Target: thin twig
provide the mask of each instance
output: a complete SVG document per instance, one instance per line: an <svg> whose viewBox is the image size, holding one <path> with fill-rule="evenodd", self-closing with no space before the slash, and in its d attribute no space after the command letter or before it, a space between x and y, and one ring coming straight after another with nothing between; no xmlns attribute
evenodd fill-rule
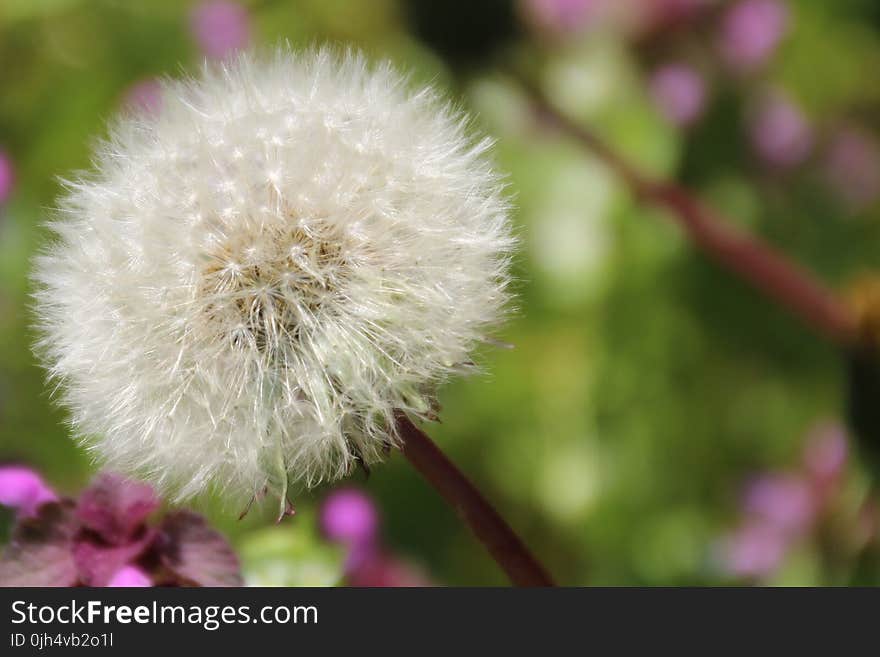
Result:
<svg viewBox="0 0 880 657"><path fill-rule="evenodd" d="M443 453L428 436L412 423L403 412L397 414L397 428L402 441L402 452L410 462L440 494L462 517L476 536L484 545L515 586L525 587L547 587L555 585L548 573L494 508L465 476Z"/></svg>
<svg viewBox="0 0 880 657"><path fill-rule="evenodd" d="M808 325L838 345L849 347L857 341L856 321L850 309L836 294L809 272L756 236L737 230L717 212L706 205L695 195L677 183L653 179L643 174L625 160L592 131L574 121L555 108L535 85L521 76L515 76L529 95L536 108L544 118L573 138L612 169L641 201L669 210L697 248L705 254L799 317Z"/></svg>

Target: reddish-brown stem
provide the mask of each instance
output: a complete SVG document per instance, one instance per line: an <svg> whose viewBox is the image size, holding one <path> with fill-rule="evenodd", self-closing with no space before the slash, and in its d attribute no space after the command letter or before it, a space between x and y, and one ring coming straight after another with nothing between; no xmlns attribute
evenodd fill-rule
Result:
<svg viewBox="0 0 880 657"><path fill-rule="evenodd" d="M850 308L839 299L836 294L806 270L757 237L735 229L718 213L707 206L688 190L675 183L651 179L629 164L594 133L561 113L534 86L520 78L541 116L581 144L613 170L642 201L668 209L698 249L803 320L808 325L837 344L851 347L857 340L856 323Z"/></svg>
<svg viewBox="0 0 880 657"><path fill-rule="evenodd" d="M459 514L507 575L514 585L524 587L546 587L555 586L548 573L494 508L465 476L444 454L425 433L413 424L405 414L397 413L397 427L402 443L402 451L406 458Z"/></svg>

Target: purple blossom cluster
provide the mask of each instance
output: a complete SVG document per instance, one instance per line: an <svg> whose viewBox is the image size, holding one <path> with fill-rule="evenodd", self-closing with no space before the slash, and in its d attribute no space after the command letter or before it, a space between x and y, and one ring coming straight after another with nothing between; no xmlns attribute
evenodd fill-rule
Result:
<svg viewBox="0 0 880 657"><path fill-rule="evenodd" d="M345 568L346 583L351 586L364 587L413 587L430 585L428 578L415 567L390 552L381 542L379 513L372 499L362 491L355 488L348 487L335 490L323 502L320 513L320 522L322 533L327 539L344 547L347 553Z"/></svg>
<svg viewBox="0 0 880 657"><path fill-rule="evenodd" d="M789 24L787 6L780 0L740 0L725 10L718 21L714 47L723 69L738 76L753 74L767 66L785 35ZM683 61L661 65L650 76L651 94L659 110L675 125L688 126L699 120L708 104L709 92L706 76L695 66ZM782 159L785 163L803 157L806 123L795 105L778 103L767 108L760 116L753 131L753 136L759 155L767 155L771 163ZM694 2L661 2L653 10L661 15L656 19L663 23L687 20L705 8L706 3ZM766 128L781 126L784 134L779 144L775 132Z"/></svg>
<svg viewBox="0 0 880 657"><path fill-rule="evenodd" d="M803 451L800 466L791 470L766 472L753 477L746 485L742 495L738 527L722 540L720 554L724 569L735 577L760 580L768 578L776 573L793 547L810 536L816 529L839 493L846 474L848 455L848 440L844 429L835 423L816 427L809 437Z"/></svg>
<svg viewBox="0 0 880 657"><path fill-rule="evenodd" d="M188 511L170 511L154 523L149 520L159 508L160 502L151 487L110 473L100 474L75 500L58 496L34 471L18 466L0 467L0 504L13 508L16 514L10 541L0 561L0 583L4 586L237 586L242 584L238 558L223 536L208 526L203 517Z"/></svg>
<svg viewBox="0 0 880 657"><path fill-rule="evenodd" d="M748 109L745 122L747 142L757 162L767 171L775 173L789 172L808 164L815 155L824 181L844 205L857 212L880 199L880 144L864 129L846 122L830 121L831 129L819 130L797 98L777 85L766 82L767 72L794 21L786 0L735 0L717 14L702 11L710 4L699 0L630 1L651 16L652 25L683 25L697 17L713 25L711 50L717 57L694 63L683 57L664 58L648 73L648 92L659 112L674 126L687 128L699 123L712 101L712 80L718 78L730 80L745 93ZM676 32L664 29L657 32L657 38L666 40L665 48L677 53ZM541 5L554 5L554 0L542 0ZM699 30L695 27L686 38L691 39Z"/></svg>

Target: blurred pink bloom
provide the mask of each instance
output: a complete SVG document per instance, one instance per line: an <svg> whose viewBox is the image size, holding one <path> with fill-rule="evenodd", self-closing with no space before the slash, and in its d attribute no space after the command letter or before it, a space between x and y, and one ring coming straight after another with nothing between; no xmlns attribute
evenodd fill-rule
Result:
<svg viewBox="0 0 880 657"><path fill-rule="evenodd" d="M784 3L779 0L741 0L728 10L722 18L719 46L722 55L730 67L740 72L748 72L760 67L771 57L784 34L788 23L788 11Z"/></svg>
<svg viewBox="0 0 880 657"><path fill-rule="evenodd" d="M809 156L813 143L812 129L801 109L781 94L776 93L764 100L753 117L749 127L752 146L756 153L766 164L778 168L789 168L800 164Z"/></svg>
<svg viewBox="0 0 880 657"><path fill-rule="evenodd" d="M841 425L834 423L830 423L818 427L812 431L808 439L803 455L804 467L807 473L820 487L835 483L842 475L848 459L848 442L845 429Z"/></svg>
<svg viewBox="0 0 880 657"><path fill-rule="evenodd" d="M333 541L348 544L356 544L371 543L376 540L379 521L376 508L372 500L364 493L354 488L342 488L331 493L326 499L321 507L320 520L322 529L326 537Z"/></svg>
<svg viewBox="0 0 880 657"><path fill-rule="evenodd" d="M379 514L372 499L365 493L355 488L343 488L333 492L326 498L321 507L319 520L322 531L327 539L344 545L347 549L346 571L350 573L358 569L361 565L374 558L379 551Z"/></svg>
<svg viewBox="0 0 880 657"><path fill-rule="evenodd" d="M162 103L161 84L156 78L147 78L134 82L126 91L124 97L124 103L129 109L139 113L150 114L156 114L161 108Z"/></svg>
<svg viewBox="0 0 880 657"><path fill-rule="evenodd" d="M5 151L0 150L0 205L9 198L13 189L15 180L13 164L11 159Z"/></svg>
<svg viewBox="0 0 880 657"><path fill-rule="evenodd" d="M246 8L235 2L228 0L207 0L196 7L191 16L191 30L203 53L210 58L222 59L246 47L250 40L250 20Z"/></svg>
<svg viewBox="0 0 880 657"><path fill-rule="evenodd" d="M524 0L524 11L527 17L539 28L558 34L568 34L575 33L587 27L597 15L603 0Z"/></svg>
<svg viewBox="0 0 880 657"><path fill-rule="evenodd" d="M361 587L421 587L432 586L431 582L421 570L409 563L387 554L377 554L374 558L364 563L347 577L350 586Z"/></svg>
<svg viewBox="0 0 880 657"><path fill-rule="evenodd" d="M83 525L96 533L108 544L122 544L130 540L140 531L146 518L159 507L160 501L149 485L129 480L112 473L103 473L87 488L81 493L76 510L77 518Z"/></svg>
<svg viewBox="0 0 880 657"><path fill-rule="evenodd" d="M801 534L808 530L815 518L816 507L811 488L807 480L792 474L766 474L755 479L747 486L743 500L743 510L749 516L783 535L792 536Z"/></svg>
<svg viewBox="0 0 880 657"><path fill-rule="evenodd" d="M148 587L152 586L152 582L149 576L142 570L135 566L125 566L116 572L107 584L107 587Z"/></svg>
<svg viewBox="0 0 880 657"><path fill-rule="evenodd" d="M721 555L725 569L734 576L750 578L763 578L773 574L780 566L787 552L788 540L786 536L772 527L760 522L751 522L745 524L723 541Z"/></svg>
<svg viewBox="0 0 880 657"><path fill-rule="evenodd" d="M35 516L38 509L44 503L54 501L58 499L57 495L48 487L40 476L31 469L21 466L5 466L0 468L0 505L7 506L15 509L23 517Z"/></svg>
<svg viewBox="0 0 880 657"><path fill-rule="evenodd" d="M341 488L331 493L324 501L320 508L319 521L322 532L327 539L345 546L349 550L345 566L347 584L351 586L368 587L390 587L429 586L429 580L420 570L388 552L382 547L379 532L379 513L372 499L364 492L355 488Z"/></svg>
<svg viewBox="0 0 880 657"><path fill-rule="evenodd" d="M670 64L657 69L652 75L649 83L650 91L656 105L666 118L675 125L684 126L691 124L701 116L704 110L706 101L706 88L702 76L692 68L685 65L675 64Z"/></svg>
<svg viewBox="0 0 880 657"><path fill-rule="evenodd" d="M829 183L845 202L857 209L863 208L873 203L880 195L880 148L873 137L855 128L845 128L838 131L831 141L825 157L825 171Z"/></svg>

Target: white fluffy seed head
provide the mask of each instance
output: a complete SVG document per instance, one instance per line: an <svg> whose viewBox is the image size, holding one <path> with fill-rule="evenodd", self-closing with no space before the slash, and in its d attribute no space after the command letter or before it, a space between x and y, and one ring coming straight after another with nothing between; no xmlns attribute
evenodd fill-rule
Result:
<svg viewBox="0 0 880 657"><path fill-rule="evenodd" d="M395 444L394 409L431 418L435 390L448 376L470 369L469 354L500 319L508 299L508 260L513 245L502 183L485 156L490 143L469 138L465 119L429 89L413 91L389 65L371 67L359 55L280 50L268 59L245 55L188 81L165 83L160 112L119 118L96 155L93 170L69 185L52 226L57 239L35 263L38 350L57 386L79 436L108 466L145 477L180 499L216 487L243 498L269 487L284 492L288 481L310 486L345 475L356 463L374 464Z"/></svg>

